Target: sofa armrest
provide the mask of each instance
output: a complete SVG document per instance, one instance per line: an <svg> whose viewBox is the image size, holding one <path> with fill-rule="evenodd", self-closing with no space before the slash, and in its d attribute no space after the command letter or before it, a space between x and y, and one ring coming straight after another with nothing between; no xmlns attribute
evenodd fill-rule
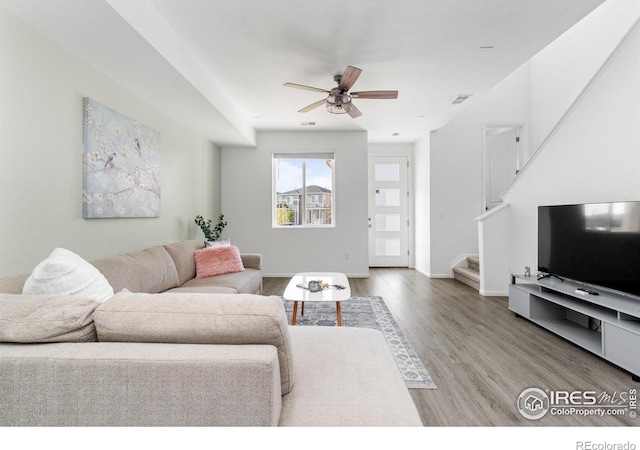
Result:
<svg viewBox="0 0 640 450"><path fill-rule="evenodd" d="M26 281L30 274L24 274L22 275L14 276L0 279L0 293L11 294L22 294L23 287Z"/></svg>
<svg viewBox="0 0 640 450"><path fill-rule="evenodd" d="M94 343L66 343L22 345L0 344L0 426L214 426L274 426L278 424L282 403L278 357L276 347L269 345L196 345L182 344L98 342Z"/></svg>
<svg viewBox="0 0 640 450"><path fill-rule="evenodd" d="M244 268L250 268L260 270L262 270L262 254L252 253L244 253L240 255L242 260Z"/></svg>

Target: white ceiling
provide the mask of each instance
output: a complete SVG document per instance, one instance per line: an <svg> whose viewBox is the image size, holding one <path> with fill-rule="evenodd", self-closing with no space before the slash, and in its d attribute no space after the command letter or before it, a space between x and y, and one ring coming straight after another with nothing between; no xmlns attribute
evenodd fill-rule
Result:
<svg viewBox="0 0 640 450"><path fill-rule="evenodd" d="M604 0L333 0L313 1L291 0L0 0L0 5L66 49L91 64L175 118L204 130L217 144L230 146L254 144L256 130L301 130L312 129L367 130L370 142L414 142L449 120L595 8ZM321 93L282 87L286 81L328 89L334 88L333 75L341 73L348 64L364 70L352 90L398 89L398 100L354 100L364 116L358 118L329 114L322 106L306 114L296 111L324 97ZM458 94L472 94L471 98L460 106L450 104ZM317 123L314 127L300 125L309 121Z"/></svg>

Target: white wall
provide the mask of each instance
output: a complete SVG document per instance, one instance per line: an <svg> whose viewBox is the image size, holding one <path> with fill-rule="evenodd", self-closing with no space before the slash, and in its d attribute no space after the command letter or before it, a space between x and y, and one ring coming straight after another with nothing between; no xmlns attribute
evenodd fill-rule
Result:
<svg viewBox="0 0 640 450"><path fill-rule="evenodd" d="M461 255L478 253L477 225L474 219L482 213L482 158L483 126L487 124L520 123L528 122L530 118L529 99L529 65L525 64L482 97L477 98L463 113L436 131L431 132L429 153L430 157L430 270L427 275L433 277L451 277L450 263Z"/></svg>
<svg viewBox="0 0 640 450"><path fill-rule="evenodd" d="M368 156L383 156L388 155L403 156L407 156L411 159L414 153L414 145L410 143L368 143Z"/></svg>
<svg viewBox="0 0 640 450"><path fill-rule="evenodd" d="M225 235L244 252L263 253L264 272L266 276L286 276L305 271L337 271L356 277L368 277L367 176L367 133L362 131L349 132L345 131L333 132L312 131L290 132L258 132L256 148L222 148L222 212L229 223ZM271 210L272 202L272 153L285 151L306 152L330 151L335 153L335 228L273 228Z"/></svg>
<svg viewBox="0 0 640 450"><path fill-rule="evenodd" d="M415 143L413 172L414 181L415 249L414 268L425 275L431 274L430 229L430 203L431 199L430 184L430 148L429 133L426 136Z"/></svg>
<svg viewBox="0 0 640 450"><path fill-rule="evenodd" d="M144 248L148 246L202 236L192 220L197 213L214 216L220 209L220 149L198 132L178 124L162 112L150 106L129 91L26 26L0 8L0 276L27 273L56 247L65 247L88 259L92 259ZM82 98L90 97L161 132L161 217L142 219L83 219L82 204L83 105Z"/></svg>
<svg viewBox="0 0 640 450"><path fill-rule="evenodd" d="M537 206L541 205L634 200L640 200L640 32L637 25L635 31L613 57L607 67L597 78L558 128L518 182L504 198L510 205L511 236L509 241L511 250L510 269L515 273L522 273L525 265L531 266L534 271L537 266Z"/></svg>
<svg viewBox="0 0 640 450"><path fill-rule="evenodd" d="M608 0L536 55L531 61L531 106L532 110L531 137L532 149L538 149L545 139L620 42L637 19L640 3L636 0Z"/></svg>
<svg viewBox="0 0 640 450"><path fill-rule="evenodd" d="M478 251L477 229L473 218L481 214L482 138L481 126L494 123L528 123L528 147L532 152L545 143L549 135L612 52L638 16L639 3L635 0L608 0L587 17L542 51L482 97L475 98L467 110L438 130L432 132L430 148L430 167L432 178L430 189L431 214L430 237L431 243L430 276L447 276L449 263L457 256ZM541 174L535 183L547 186L548 177ZM503 240L494 245L506 245ZM520 175L512 186L520 182ZM518 209L510 208L511 213ZM418 235L424 230L418 229Z"/></svg>

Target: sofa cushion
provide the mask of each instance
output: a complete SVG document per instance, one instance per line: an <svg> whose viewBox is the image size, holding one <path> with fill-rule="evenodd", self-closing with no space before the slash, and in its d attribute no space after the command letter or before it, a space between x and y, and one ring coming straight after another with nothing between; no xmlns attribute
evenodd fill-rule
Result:
<svg viewBox="0 0 640 450"><path fill-rule="evenodd" d="M191 286L189 281L185 285L165 291L165 293L190 293L213 294L237 294L239 291L231 287L210 285L195 285ZM198 279L194 279L191 281L195 281Z"/></svg>
<svg viewBox="0 0 640 450"><path fill-rule="evenodd" d="M93 317L93 313L100 302L84 296L64 296L20 295L0 294L0 342L29 343L74 342L97 341Z"/></svg>
<svg viewBox="0 0 640 450"><path fill-rule="evenodd" d="M222 246L220 247L208 247L195 251L196 271L196 278L203 278L230 273L242 272L244 268L239 250L236 246Z"/></svg>
<svg viewBox="0 0 640 450"><path fill-rule="evenodd" d="M238 293L243 293L252 294L261 292L262 282L262 271L254 269L246 269L241 272L230 273L204 278L195 278L188 281L179 288L199 289L203 289L202 292L212 292L208 289L215 288L230 288L234 290Z"/></svg>
<svg viewBox="0 0 640 450"><path fill-rule="evenodd" d="M179 286L189 280L195 278L196 274L196 268L194 256L195 251L203 248L205 243L201 240L187 240L165 245L164 247L173 260L176 267L179 279Z"/></svg>
<svg viewBox="0 0 640 450"><path fill-rule="evenodd" d="M22 293L28 295L81 295L94 300L103 301L113 296L114 290L105 277L92 265L76 254L66 249L56 248L45 260L38 264L25 282Z"/></svg>
<svg viewBox="0 0 640 450"><path fill-rule="evenodd" d="M177 270L172 258L164 247L156 246L147 249L93 261L94 266L108 279L116 292L126 289L132 292L158 293L179 285L179 279Z"/></svg>
<svg viewBox="0 0 640 450"><path fill-rule="evenodd" d="M293 356L286 314L281 299L275 295L269 297L246 294L192 294L186 293L138 294L120 292L96 309L94 317L99 341L176 343L195 344L224 344L247 345L255 344L272 345L278 348L282 393L287 393L291 389L293 381Z"/></svg>

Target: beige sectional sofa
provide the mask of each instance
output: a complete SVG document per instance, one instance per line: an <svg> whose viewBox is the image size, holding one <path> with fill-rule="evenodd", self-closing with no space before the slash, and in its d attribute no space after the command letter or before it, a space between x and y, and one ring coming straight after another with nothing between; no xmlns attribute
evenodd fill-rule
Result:
<svg viewBox="0 0 640 450"><path fill-rule="evenodd" d="M228 277L216 280L196 279L191 259L202 242L186 241L92 262L112 284L116 295L102 302L75 295L21 295L21 276L0 281L0 426L420 426L422 422L382 334L376 330L341 327L290 327L281 297L259 295L261 284L253 276L261 276L260 255L242 256L245 263L244 278Z"/></svg>
<svg viewBox="0 0 640 450"><path fill-rule="evenodd" d="M158 293L167 291L174 292L229 293L261 293L262 285L262 256L258 254L241 254L245 271L224 274L206 278L196 278L196 266L194 258L195 251L204 248L204 240L186 240L167 245L157 246L121 255L99 259L91 262L107 279L116 293L125 289L131 292ZM29 274L0 279L0 292L5 293L20 294Z"/></svg>

